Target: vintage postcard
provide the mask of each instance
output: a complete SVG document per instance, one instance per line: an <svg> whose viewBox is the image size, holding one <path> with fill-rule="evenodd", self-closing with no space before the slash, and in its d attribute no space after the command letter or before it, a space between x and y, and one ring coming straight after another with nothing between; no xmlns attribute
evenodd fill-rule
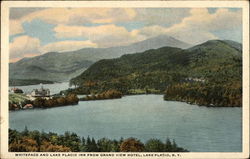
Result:
<svg viewBox="0 0 250 159"><path fill-rule="evenodd" d="M7 1L1 3L1 158L5 159L22 158L37 159L44 158L48 159L53 158L81 158L86 159L93 158L137 158L249 158L249 1L84 1Z"/></svg>

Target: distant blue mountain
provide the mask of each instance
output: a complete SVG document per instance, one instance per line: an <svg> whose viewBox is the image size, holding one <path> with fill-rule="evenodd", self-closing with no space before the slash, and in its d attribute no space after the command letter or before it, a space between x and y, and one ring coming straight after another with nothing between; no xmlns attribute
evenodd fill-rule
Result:
<svg viewBox="0 0 250 159"><path fill-rule="evenodd" d="M107 59L116 58L121 56L125 54L129 54L146 51L146 50L159 48L164 46L168 46L182 48L187 48L191 46L191 45L181 41L169 36L162 35L160 36L154 37L140 42L134 43L130 45L107 48L84 48L79 50L59 53L57 52L51 52L38 56L31 58L25 58L15 63L10 64L9 74L11 79L34 79L54 81L66 81L80 74L85 70L92 64L97 61L101 59Z"/></svg>

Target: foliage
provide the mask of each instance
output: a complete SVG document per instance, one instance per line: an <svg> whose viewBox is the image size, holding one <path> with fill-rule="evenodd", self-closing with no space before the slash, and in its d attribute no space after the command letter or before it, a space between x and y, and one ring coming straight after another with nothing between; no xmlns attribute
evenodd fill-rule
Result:
<svg viewBox="0 0 250 159"><path fill-rule="evenodd" d="M10 100L9 105L9 110L15 110L25 108L23 107L27 104L31 104L33 107L34 108L50 108L59 106L74 105L78 104L79 100L79 99L76 94L73 94L71 93L64 97L62 96L55 97L49 98L38 97L34 99L36 100L30 101L32 100L27 100L27 99L20 102L15 102L14 100Z"/></svg>
<svg viewBox="0 0 250 159"><path fill-rule="evenodd" d="M15 110L22 109L22 107L23 107L27 104L33 103L32 102L29 97L25 96L27 95L14 93L13 94L9 94L9 110Z"/></svg>
<svg viewBox="0 0 250 159"><path fill-rule="evenodd" d="M166 100L174 100L188 102L192 104L196 104L210 106L238 106L238 107L242 106L242 88L240 84L233 84L225 86L216 84L191 83L181 83L183 84L178 84L172 85L168 87L164 96L165 101Z"/></svg>
<svg viewBox="0 0 250 159"><path fill-rule="evenodd" d="M111 90L105 91L99 94L95 95L90 95L92 96L87 95L87 96L79 100L85 101L86 100L96 100L111 99L120 98L122 97L122 93L119 91L112 89Z"/></svg>
<svg viewBox="0 0 250 159"><path fill-rule="evenodd" d="M123 140L120 140L120 142L115 140L112 141L112 140L105 138L101 138L103 139L99 139L97 143L98 148L99 146L99 151L102 152L119 152L119 146L121 142Z"/></svg>
<svg viewBox="0 0 250 159"><path fill-rule="evenodd" d="M23 132L19 132L15 130L9 129L9 151L14 152L186 152L188 151L177 146L175 142L171 143L172 142L168 139L166 144L164 144L159 140L155 139L151 139L147 141L145 145L139 140L134 138L130 138L123 140L123 137L119 140L111 140L107 138L102 138L96 141L94 138L90 138L89 136L85 139L84 137L80 138L76 133L65 132L62 136L55 133L50 132L48 133L36 131L29 131L26 126Z"/></svg>
<svg viewBox="0 0 250 159"><path fill-rule="evenodd" d="M9 150L15 152L34 152L38 151L38 146L37 142L33 139L27 137L23 137L21 138L17 141L15 141L9 145Z"/></svg>
<svg viewBox="0 0 250 159"><path fill-rule="evenodd" d="M43 152L69 152L72 150L68 147L64 146L60 145L61 146L57 145L53 145L51 142L43 141L41 145L40 146L40 151Z"/></svg>
<svg viewBox="0 0 250 159"><path fill-rule="evenodd" d="M168 137L166 140L166 142L164 146L165 147L164 151L167 152L189 152L187 150L181 147L178 147L178 146L175 141L174 139L172 143Z"/></svg>
<svg viewBox="0 0 250 159"><path fill-rule="evenodd" d="M161 141L157 139L151 139L147 141L145 145L145 147L146 151L151 152L163 152L165 151L165 147L162 141Z"/></svg>
<svg viewBox="0 0 250 159"><path fill-rule="evenodd" d="M33 103L34 107L48 108L53 107L59 106L72 105L78 104L79 99L78 99L77 95L73 94L70 94L65 97L54 97L49 99L43 98L39 98L39 97L34 100Z"/></svg>
<svg viewBox="0 0 250 159"><path fill-rule="evenodd" d="M144 144L138 140L134 138L129 138L125 140L121 143L120 150L122 152L143 152L145 148L144 149Z"/></svg>

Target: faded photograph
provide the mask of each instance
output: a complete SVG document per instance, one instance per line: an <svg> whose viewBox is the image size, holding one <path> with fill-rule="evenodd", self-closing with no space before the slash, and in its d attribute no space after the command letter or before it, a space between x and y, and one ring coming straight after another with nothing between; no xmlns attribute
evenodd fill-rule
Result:
<svg viewBox="0 0 250 159"><path fill-rule="evenodd" d="M242 54L242 9L226 7L208 8L100 8L66 7L62 8L30 7L11 7L9 11L9 111L8 152L242 152Z"/></svg>

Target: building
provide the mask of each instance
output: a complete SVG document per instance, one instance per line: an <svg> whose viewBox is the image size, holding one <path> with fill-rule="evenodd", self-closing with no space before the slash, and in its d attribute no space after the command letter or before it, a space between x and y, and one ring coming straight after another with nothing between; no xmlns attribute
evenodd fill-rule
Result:
<svg viewBox="0 0 250 159"><path fill-rule="evenodd" d="M12 88L11 91L13 93L23 93L23 90L18 88Z"/></svg>
<svg viewBox="0 0 250 159"><path fill-rule="evenodd" d="M35 89L31 92L31 96L34 97L49 97L50 95L50 90L48 89L44 89L42 85L41 84L41 88L39 89Z"/></svg>
<svg viewBox="0 0 250 159"><path fill-rule="evenodd" d="M207 81L205 79L201 78L196 78L188 77L190 78L185 78L185 81L192 82L198 82L205 83Z"/></svg>
<svg viewBox="0 0 250 159"><path fill-rule="evenodd" d="M33 105L31 104L27 104L22 108L25 109L29 109L33 108Z"/></svg>

